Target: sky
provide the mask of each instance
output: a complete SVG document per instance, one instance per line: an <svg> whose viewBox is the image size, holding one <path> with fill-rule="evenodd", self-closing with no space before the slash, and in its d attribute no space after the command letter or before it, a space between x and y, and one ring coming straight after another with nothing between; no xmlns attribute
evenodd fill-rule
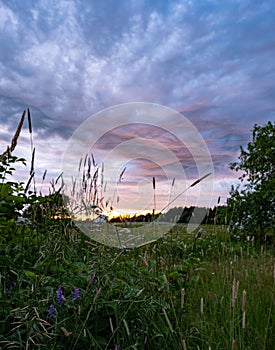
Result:
<svg viewBox="0 0 275 350"><path fill-rule="evenodd" d="M148 157L147 147L156 147L156 156L164 147L162 161L169 159L171 151L183 166L186 187L204 173L196 171L197 159L189 160L191 143L183 145L187 131L180 134L179 130L190 122L202 138L197 145L209 149L213 166L212 182L213 191L205 192L214 204L221 196L221 204L225 202L232 184L237 185L239 175L229 169L229 163L237 160L241 144L244 147L251 138L251 131L254 124L264 124L275 117L275 10L274 1L220 0L131 0L56 1L52 0L0 0L0 147L3 152L9 143L24 109L29 108L32 116L34 145L36 149L35 164L37 185L42 182L43 173L47 169L46 183L57 178L63 169L64 153L72 137L87 120L93 121L93 114L102 118L91 124L90 136L86 136L86 152L98 152L96 161L101 162L100 150L105 157L112 153L110 169L115 164L114 159L118 159L117 147L134 139L127 154L125 150L116 171L127 168L124 175L125 187L120 193L121 197L129 195L131 182L140 198L142 194L140 181L151 184L152 176L156 177L159 191L165 189L164 182L174 177L173 171L168 178L159 163ZM108 123L114 118L101 111L124 104L133 104L138 102L160 105L173 110L174 114L161 124L158 114L151 116L150 125L136 115L129 115L121 124L119 112L115 116L117 123L113 130ZM31 150L27 124L25 124L15 154L30 159ZM195 196L201 196L195 189L185 203L190 204L198 203ZM145 141L143 149L144 156L134 152L141 140ZM177 112L185 118L180 126L171 124L178 122ZM185 187L181 183L177 192ZM97 150L91 148L95 141ZM161 206L165 201L158 200Z"/></svg>

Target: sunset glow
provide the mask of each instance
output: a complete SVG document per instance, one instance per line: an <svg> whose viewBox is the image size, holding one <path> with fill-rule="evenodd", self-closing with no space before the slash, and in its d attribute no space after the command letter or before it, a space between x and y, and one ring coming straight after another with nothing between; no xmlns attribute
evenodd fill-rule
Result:
<svg viewBox="0 0 275 350"><path fill-rule="evenodd" d="M43 1L21 3L20 1L1 1L0 8L1 46L0 63L0 146L2 150L6 149L24 109L30 108L33 126L33 139L36 151L35 168L37 188L48 194L51 181L57 178L62 171L62 158L70 138L85 120L107 108L127 103L142 102L162 105L177 111L194 125L205 141L212 157L215 175L212 205L221 197L221 203L225 203L232 184L238 183L237 175L229 170L229 163L235 161L239 153L239 147L248 143L254 123L261 124L274 119L275 64L274 5L270 0L262 2L232 1L216 2L169 0L165 1L113 2L98 1L66 2L50 2L46 7ZM157 177L156 170L148 160L149 152L139 154L125 164L121 162L130 143L137 138L150 150L154 139L181 161L187 181L194 181L198 176L196 165L187 147L174 136L179 126L167 117L165 124L170 133L162 129L158 116L149 115L140 122L138 118L116 117L120 124L115 125L102 119L93 124L91 140L97 144L86 144L86 151L93 150L96 162L112 161L111 175L128 166L120 191L126 202L121 204L121 208L132 208L129 202L135 196L134 185L130 196L130 188L133 181L141 180L150 183L153 175ZM29 133L25 124L16 151L18 156L26 158L29 165L31 158ZM186 205L196 204L199 188L186 194ZM29 170L21 167L16 176L25 181ZM160 183L159 179L157 206L163 204ZM166 153L164 166L168 166L170 158ZM46 169L47 177L41 180ZM151 211L151 201L146 199Z"/></svg>

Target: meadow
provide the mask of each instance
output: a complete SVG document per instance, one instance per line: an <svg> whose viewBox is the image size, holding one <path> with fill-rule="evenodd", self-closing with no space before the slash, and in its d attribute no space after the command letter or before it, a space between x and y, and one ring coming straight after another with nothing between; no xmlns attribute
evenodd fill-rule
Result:
<svg viewBox="0 0 275 350"><path fill-rule="evenodd" d="M90 239L65 214L59 189L55 190L56 181L52 183L52 194L40 197L32 188L34 181L34 149L31 137L32 157L29 181L25 184L13 180L13 173L16 165L26 161L12 155L24 121L25 111L11 144L0 158L0 349L41 349L150 350L267 350L274 349L275 339L275 246L269 241L257 243L248 232L240 235L224 225L203 225L191 234L187 234L185 224L176 225L163 237L151 243L134 248L115 248ZM30 115L28 110L29 131L32 136ZM25 219L19 216L24 209Z"/></svg>
<svg viewBox="0 0 275 350"><path fill-rule="evenodd" d="M225 226L203 226L199 234L187 235L184 227L178 226L164 237L155 242L136 249L121 249L108 247L91 240L74 226L69 219L48 219L43 224L34 228L27 224L18 225L12 219L1 235L1 277L0 292L1 298L0 347L4 349L124 349L220 349L272 349L275 343L274 295L275 289L274 246L256 245L252 240L240 241L240 237L231 235Z"/></svg>

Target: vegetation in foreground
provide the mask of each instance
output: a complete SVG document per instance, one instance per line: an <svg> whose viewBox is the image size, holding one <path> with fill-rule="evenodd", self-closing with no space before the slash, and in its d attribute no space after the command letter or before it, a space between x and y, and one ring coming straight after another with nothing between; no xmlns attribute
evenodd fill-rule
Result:
<svg viewBox="0 0 275 350"><path fill-rule="evenodd" d="M240 243L237 236L233 242L225 228L210 226L205 226L201 238L189 237L181 230L177 230L157 242L139 249L129 250L117 250L91 242L69 222L59 220L48 224L46 232L35 231L24 225L20 226L10 223L9 231L1 236L1 305L0 344L2 349L33 349L37 348L56 349L239 349L271 349L275 341L275 299L274 252L271 247L257 246L252 242Z"/></svg>
<svg viewBox="0 0 275 350"><path fill-rule="evenodd" d="M122 350L133 349L213 349L272 349L275 342L275 299L275 273L274 244L258 240L248 231L242 230L233 234L226 226L205 225L193 235L186 234L184 226L178 226L164 238L138 249L121 250L101 245L90 240L67 219L53 219L53 215L60 207L58 190L48 197L39 196L30 190L30 181L27 185L7 180L7 176L12 175L14 164L25 161L12 156L20 131L19 127L10 147L1 155L0 216L0 348L5 349L118 349ZM28 216L33 220L18 221L18 217L26 204ZM30 174L32 180L34 172L32 164Z"/></svg>

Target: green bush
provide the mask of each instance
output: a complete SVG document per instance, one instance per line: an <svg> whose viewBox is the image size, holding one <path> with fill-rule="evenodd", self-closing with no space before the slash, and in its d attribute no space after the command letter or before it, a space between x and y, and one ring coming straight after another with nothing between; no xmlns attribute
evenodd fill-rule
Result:
<svg viewBox="0 0 275 350"><path fill-rule="evenodd" d="M275 237L275 144L275 123L269 122L265 125L261 126L255 124L252 135L252 141L248 143L246 151L242 146L239 161L231 164L231 169L242 172L240 179L243 184L242 186L232 187L230 194L231 196L228 202L232 211L231 226L234 229L240 229L244 236L254 236L256 240L261 241L267 240L272 241Z"/></svg>

